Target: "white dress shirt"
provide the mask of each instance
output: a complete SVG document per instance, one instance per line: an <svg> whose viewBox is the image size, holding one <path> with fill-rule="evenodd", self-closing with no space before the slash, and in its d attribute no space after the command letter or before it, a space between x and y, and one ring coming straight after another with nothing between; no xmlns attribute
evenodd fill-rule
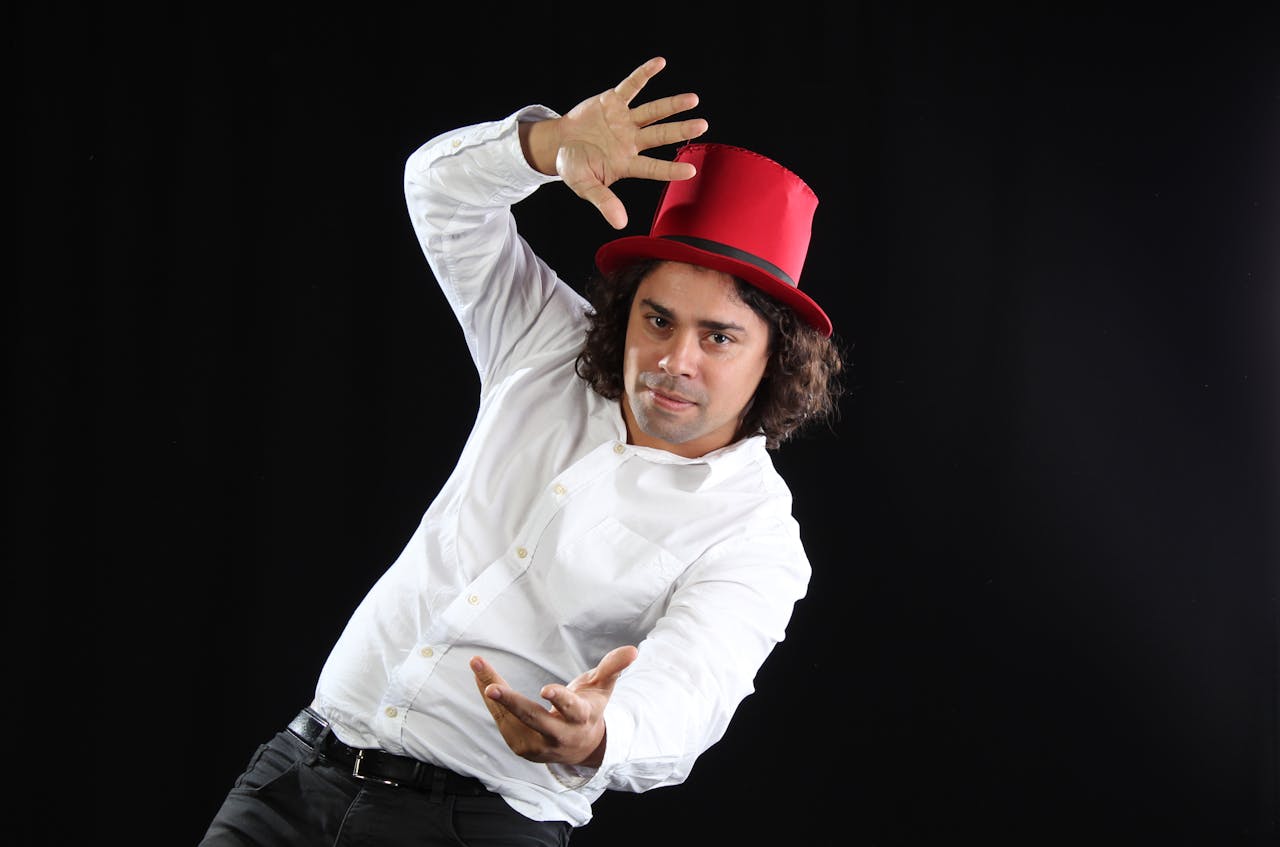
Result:
<svg viewBox="0 0 1280 847"><path fill-rule="evenodd" d="M517 122L556 116L533 105L502 120L462 128L430 140L409 157L404 178L408 210L427 261L459 321L480 378L479 408L473 429L454 470L400 554L360 603L321 670L313 704L348 745L381 748L477 777L530 819L588 823L593 802L605 789L640 791L685 781L697 757L720 738L807 588L810 568L791 509L791 496L758 435L694 460L629 444L619 402L598 396L573 370L585 331L586 302L531 251L516 229L511 207L554 178L533 171L520 152ZM484 655L515 689L538 701L542 685L576 678L615 646L637 644L639 656L620 678L605 713L608 745L599 769L548 766L520 758L507 747L483 702L467 662Z"/></svg>

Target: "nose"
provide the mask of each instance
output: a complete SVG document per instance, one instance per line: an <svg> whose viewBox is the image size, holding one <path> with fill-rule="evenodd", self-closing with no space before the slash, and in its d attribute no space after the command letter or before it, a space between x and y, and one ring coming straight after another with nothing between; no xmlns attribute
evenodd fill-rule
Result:
<svg viewBox="0 0 1280 847"><path fill-rule="evenodd" d="M669 341L667 348L657 364L667 375L691 378L696 375L698 359L700 355L700 350L696 333L680 333L673 336Z"/></svg>

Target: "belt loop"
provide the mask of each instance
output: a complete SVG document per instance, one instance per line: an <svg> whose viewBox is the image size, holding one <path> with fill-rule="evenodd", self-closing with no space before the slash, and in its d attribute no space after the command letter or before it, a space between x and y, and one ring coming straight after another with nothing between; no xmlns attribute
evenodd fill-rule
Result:
<svg viewBox="0 0 1280 847"><path fill-rule="evenodd" d="M310 768L314 768L315 764L324 756L324 746L329 737L329 723L308 708L302 710L302 714L297 718L304 718L320 725L320 734L313 741L307 740L307 745L311 751L306 758L306 765Z"/></svg>
<svg viewBox="0 0 1280 847"><path fill-rule="evenodd" d="M446 774L444 770L438 767L432 766L432 780L430 792L430 801L436 803L442 802L445 794L446 778Z"/></svg>
<svg viewBox="0 0 1280 847"><path fill-rule="evenodd" d="M320 725L321 729L312 747L312 755L309 764L313 765L319 760L325 757L324 753L327 747L332 731L328 721L321 718L309 709L307 711L313 720Z"/></svg>
<svg viewBox="0 0 1280 847"><path fill-rule="evenodd" d="M299 717L304 718L319 726L320 730L317 736L318 743L322 743L325 738L331 733L329 722L309 707L306 707L303 712Z"/></svg>

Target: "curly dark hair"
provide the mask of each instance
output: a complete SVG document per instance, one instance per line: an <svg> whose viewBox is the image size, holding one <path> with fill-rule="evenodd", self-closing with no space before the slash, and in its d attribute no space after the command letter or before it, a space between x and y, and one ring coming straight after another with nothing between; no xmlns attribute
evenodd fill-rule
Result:
<svg viewBox="0 0 1280 847"><path fill-rule="evenodd" d="M831 426L838 416L844 360L836 341L819 333L787 306L736 276L738 297L770 325L770 357L763 376L735 438L739 438L759 432L765 436L767 449L775 449L812 423L821 422ZM645 260L625 266L607 277L597 271L586 282L585 293L592 307L584 344L575 364L576 373L599 394L609 399L619 399L624 393L623 361L626 333L634 295L645 276L659 264L659 260Z"/></svg>

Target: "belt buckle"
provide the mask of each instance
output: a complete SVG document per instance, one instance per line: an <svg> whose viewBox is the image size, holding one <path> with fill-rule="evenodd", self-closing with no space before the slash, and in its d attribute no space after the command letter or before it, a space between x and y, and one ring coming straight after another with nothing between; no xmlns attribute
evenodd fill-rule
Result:
<svg viewBox="0 0 1280 847"><path fill-rule="evenodd" d="M352 775L356 778L363 780L380 783L391 786L400 786L397 781L368 776L361 774L360 770L364 755L364 750L357 750L352 769Z"/></svg>

